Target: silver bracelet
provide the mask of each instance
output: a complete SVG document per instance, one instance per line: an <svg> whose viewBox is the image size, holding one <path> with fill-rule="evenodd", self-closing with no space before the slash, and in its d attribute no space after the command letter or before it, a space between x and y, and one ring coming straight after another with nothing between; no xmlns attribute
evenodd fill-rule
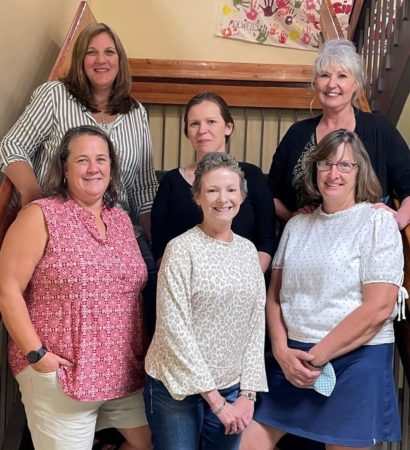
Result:
<svg viewBox="0 0 410 450"><path fill-rule="evenodd" d="M249 391L244 390L239 393L239 396L243 396L254 402L256 402L257 398L256 393Z"/></svg>
<svg viewBox="0 0 410 450"><path fill-rule="evenodd" d="M222 404L217 408L212 410L212 411L215 415L219 415L221 413L224 408L226 404L227 403L225 399L224 399Z"/></svg>

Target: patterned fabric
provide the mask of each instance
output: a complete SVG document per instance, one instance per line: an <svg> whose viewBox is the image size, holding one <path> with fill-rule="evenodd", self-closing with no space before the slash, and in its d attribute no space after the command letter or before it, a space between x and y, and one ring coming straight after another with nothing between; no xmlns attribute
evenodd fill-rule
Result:
<svg viewBox="0 0 410 450"><path fill-rule="evenodd" d="M335 372L331 363L329 362L323 367L319 376L316 380L312 388L317 392L327 397L329 397L333 391L335 387L336 383L336 377Z"/></svg>
<svg viewBox="0 0 410 450"><path fill-rule="evenodd" d="M267 388L264 361L264 343L265 323L264 318L265 286L255 247L251 242L233 233L233 241L229 243L218 241L205 234L199 227L195 227L169 242L164 255L158 277L157 304L157 321L155 334L146 358L146 371L152 377L162 381L174 399L181 400L187 396L215 389L225 388L240 382L241 388L264 392Z"/></svg>
<svg viewBox="0 0 410 450"><path fill-rule="evenodd" d="M319 206L312 214L300 214L291 219L286 226L273 262L273 267L283 268L280 297L282 312L288 331L288 337L297 341L311 343L319 342L335 325L339 323L362 303L362 285L369 283L391 283L401 287L403 271L403 254L401 237L393 215L386 210L373 208L370 203L360 203L348 209L332 214L325 214ZM391 317L368 344L378 344L395 342Z"/></svg>
<svg viewBox="0 0 410 450"><path fill-rule="evenodd" d="M53 81L39 86L34 92L30 103L16 123L6 135L0 145L0 169L3 173L8 165L17 161L24 161L32 165L39 182L42 186L49 163L65 132L70 128L82 125L98 125L91 113L84 107L70 94L62 83ZM127 114L119 114L112 126L110 136L120 161L123 186L118 201L120 206L129 213L133 211L137 216L150 211L157 187L157 182L153 166L151 138L145 109L140 105Z"/></svg>
<svg viewBox="0 0 410 450"><path fill-rule="evenodd" d="M383 196L398 197L400 201L410 195L410 153L409 148L405 141L394 126L385 118L376 114L355 110L355 117L356 123L355 130L369 155L373 167L383 190ZM270 188L272 197L280 199L289 210L294 211L306 204L299 203L300 196L294 183L295 175L294 170L297 165L299 173L304 168L298 163L304 160L303 152L309 149L309 143L322 117L320 115L294 123L285 134L273 156L268 178L268 184Z"/></svg>
<svg viewBox="0 0 410 450"><path fill-rule="evenodd" d="M90 401L108 400L126 395L143 386L144 371L143 366L144 355L142 337L141 291L146 281L147 274L146 267L138 248L131 223L126 213L116 208L102 210L102 217L107 229L106 236L102 236L97 229L92 213L76 204L72 199L64 202L50 198L33 202L41 207L46 221L49 238L43 257L38 264L24 295L32 322L45 348L56 354L73 362L73 368L61 366L58 375L62 388L67 395L77 400ZM9 360L14 376L29 364L12 341L9 348Z"/></svg>
<svg viewBox="0 0 410 450"><path fill-rule="evenodd" d="M297 204L301 206L312 204L312 200L307 200L306 195L304 189L304 180L307 160L310 156L313 151L316 147L315 133L313 133L311 137L308 141L295 166L293 171L292 182L297 199Z"/></svg>

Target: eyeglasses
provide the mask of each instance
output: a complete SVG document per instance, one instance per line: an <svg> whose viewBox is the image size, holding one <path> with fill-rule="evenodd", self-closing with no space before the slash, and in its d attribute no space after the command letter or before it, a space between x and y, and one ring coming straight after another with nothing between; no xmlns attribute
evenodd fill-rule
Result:
<svg viewBox="0 0 410 450"><path fill-rule="evenodd" d="M344 161L336 163L332 163L326 160L319 160L321 161L316 161L317 169L320 171L327 171L331 170L332 166L336 166L338 171L342 173L348 173L352 171L355 166L359 166L359 164L357 163L346 162Z"/></svg>

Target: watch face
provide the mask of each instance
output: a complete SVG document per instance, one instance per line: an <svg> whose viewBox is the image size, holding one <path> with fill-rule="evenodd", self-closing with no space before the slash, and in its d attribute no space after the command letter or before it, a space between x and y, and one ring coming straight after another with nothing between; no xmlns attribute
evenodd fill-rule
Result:
<svg viewBox="0 0 410 450"><path fill-rule="evenodd" d="M46 350L45 349L41 347L39 350L35 351L30 351L26 356L27 359L30 364L32 364L36 363L43 357L46 352Z"/></svg>

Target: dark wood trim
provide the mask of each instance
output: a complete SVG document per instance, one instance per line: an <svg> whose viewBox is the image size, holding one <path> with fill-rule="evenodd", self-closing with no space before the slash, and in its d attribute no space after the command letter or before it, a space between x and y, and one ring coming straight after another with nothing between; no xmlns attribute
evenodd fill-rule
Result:
<svg viewBox="0 0 410 450"><path fill-rule="evenodd" d="M238 63L205 61L183 60L145 59L129 58L131 73L133 78L149 78L196 79L230 80L239 81L254 81L287 82L291 83L295 82L310 83L312 75L312 65L306 65L263 64L255 63Z"/></svg>
<svg viewBox="0 0 410 450"><path fill-rule="evenodd" d="M313 97L312 90L307 88L302 88L260 87L242 86L238 85L228 86L212 84L166 83L134 82L132 90L132 95L144 104L154 104L185 105L191 97L202 91L212 91L222 96L230 106L237 107L274 108L301 109L309 109L312 103ZM317 103L313 102L312 108L319 109L320 107Z"/></svg>
<svg viewBox="0 0 410 450"><path fill-rule="evenodd" d="M213 62L208 61L155 60L153 59L130 59L130 65L132 77L132 93L141 103L185 105L191 97L199 92L207 90L216 92L224 98L230 106L247 107L300 109L319 108L318 104L313 101L313 92L311 88L311 81L312 67L307 65L287 65Z"/></svg>

